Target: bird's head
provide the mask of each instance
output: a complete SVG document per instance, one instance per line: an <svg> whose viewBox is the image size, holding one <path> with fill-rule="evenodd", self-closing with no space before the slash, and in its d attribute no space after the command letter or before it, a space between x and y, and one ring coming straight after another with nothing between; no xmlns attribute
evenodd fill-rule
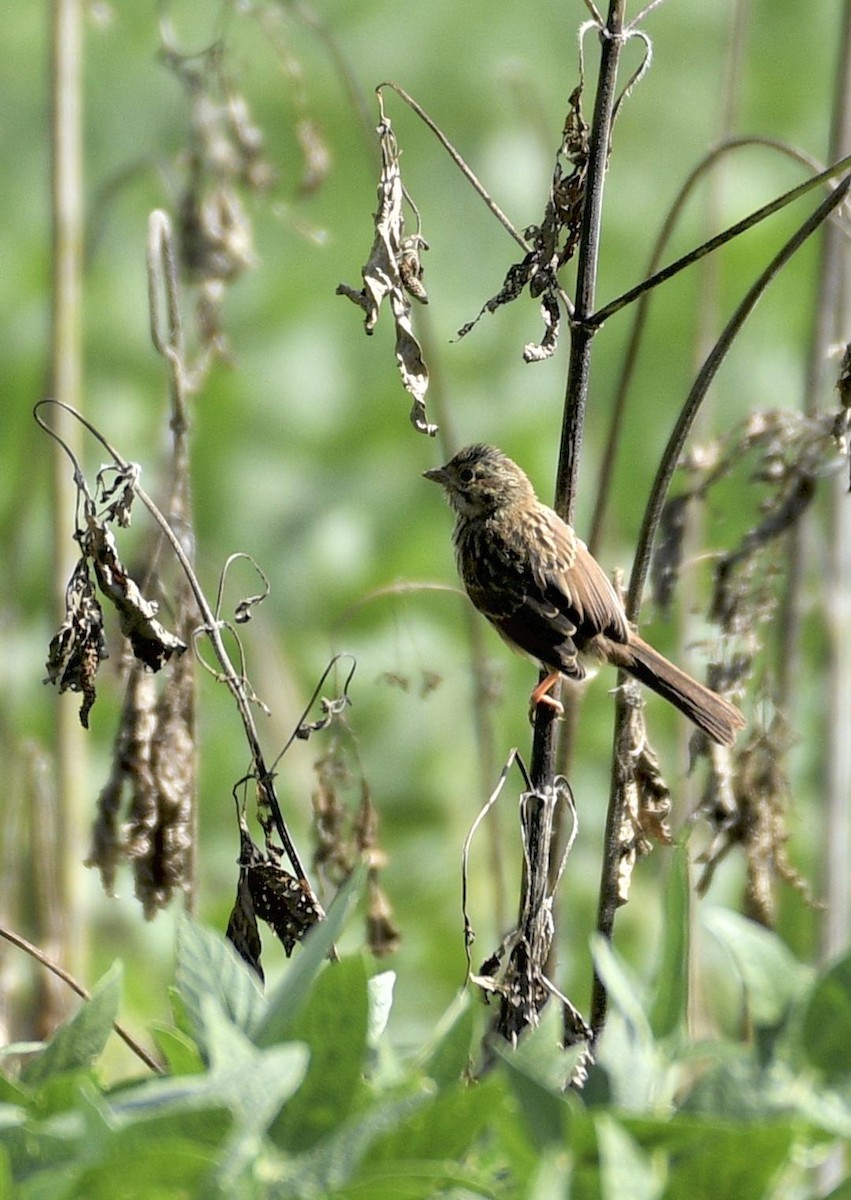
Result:
<svg viewBox="0 0 851 1200"><path fill-rule="evenodd" d="M442 485L449 503L459 516L476 517L487 516L534 500L535 494L529 479L521 469L497 448L482 444L473 444L462 449L444 466L423 472L424 477Z"/></svg>

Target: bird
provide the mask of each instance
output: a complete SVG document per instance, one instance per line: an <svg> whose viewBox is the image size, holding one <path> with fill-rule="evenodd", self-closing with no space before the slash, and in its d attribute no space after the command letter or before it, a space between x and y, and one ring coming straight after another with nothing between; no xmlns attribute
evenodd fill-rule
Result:
<svg viewBox="0 0 851 1200"><path fill-rule="evenodd" d="M561 712L561 704L549 692L561 675L579 681L587 675L583 657L614 665L667 700L716 743L730 747L746 720L734 705L687 674L652 647L631 627L621 600L610 579L571 526L539 500L526 473L495 446L479 443L461 449L445 465L423 472L424 478L440 484L455 515L453 539L457 568L470 600L508 644L534 661L549 674L531 692L532 709L543 703Z"/></svg>

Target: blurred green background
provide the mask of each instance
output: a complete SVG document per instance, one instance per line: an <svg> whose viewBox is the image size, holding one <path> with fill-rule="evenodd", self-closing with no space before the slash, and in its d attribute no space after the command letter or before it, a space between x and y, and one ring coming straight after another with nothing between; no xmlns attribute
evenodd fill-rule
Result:
<svg viewBox="0 0 851 1200"><path fill-rule="evenodd" d="M417 1042L464 980L459 871L462 840L512 746L530 749L526 708L532 668L482 631L495 682L492 760L485 785L477 760L464 603L446 590L371 596L374 591L410 581L455 585L448 510L419 474L443 458L443 448L410 428L386 313L368 340L358 310L334 292L340 280L356 286L372 240L376 154L335 60L297 5L192 3L161 5L184 51L195 54L222 38L227 76L247 100L278 180L269 194L248 199L258 263L227 292L223 316L234 364L217 364L193 404L193 467L200 578L212 597L224 557L238 549L254 556L271 580L273 594L244 633L251 682L272 713L257 720L270 759L284 743L332 652L349 649L358 659L348 720L381 822L388 862L383 881L402 929L394 1026L401 1043ZM38 866L23 828L32 747L45 754L47 786L55 696L42 685L46 648L56 624L51 608L49 444L30 416L45 387L49 330L48 8L13 4L5 14L0 86L5 116L0 305L4 316L0 619L6 680L0 704L0 742L9 816L5 854ZM167 444L165 372L148 336L145 248L148 213L175 204L189 124L186 92L160 60L157 5L92 2L87 9L84 58L85 194L88 224L84 318L85 411L125 456L142 464L144 485L156 495ZM588 13L581 1L534 4L316 0L311 10L340 50L375 124L374 85L396 79L425 107L520 229L540 219L568 97L577 80L577 29ZM483 320L459 343L453 335L498 288L517 250L415 115L388 95L406 185L422 214L429 307L414 313L433 377L429 408L451 441L492 440L525 465L544 498L552 495L566 371L567 334L551 360L527 367L521 348L542 335L538 306L527 297ZM659 224L682 181L719 135L728 86L732 3L663 4L645 22L655 50L652 68L625 106L614 133L598 294L605 301L639 280ZM617 468L602 561L626 570L657 459L698 363L698 318L716 332L760 268L814 203L809 198L722 252L712 298L700 269L680 276L655 299ZM748 8L733 131L782 139L821 159L826 155L839 5L756 0ZM725 431L753 408L801 405L817 251L811 243L770 290L717 379L702 436ZM608 797L611 707L605 675L587 693L572 781L583 825L561 896L560 983L581 1006L587 1003L601 831ZM204 675L200 687L201 779L200 914L223 929L233 899L238 845L229 791L248 763L238 721L227 693ZM168 912L146 926L125 874L116 899L104 899L95 875L75 860L84 891L83 928L89 982L118 954L125 962L130 1023L165 1016L174 916ZM797 183L802 168L762 148L727 159L712 219L705 184L689 204L668 258ZM800 680L792 857L817 879L820 690L815 669ZM585 530L628 318L621 314L601 331L595 349L577 526ZM641 866L617 931L619 947L638 967L652 952L667 857L659 851ZM280 766L279 796L306 858L314 762L328 749L322 735L293 746ZM116 653L105 667L87 741L86 787L92 806L105 776L120 700ZM648 709L681 822L700 790L684 778L686 729L652 699ZM302 165L294 132L299 90L331 153L330 173L314 195L300 193ZM471 899L481 958L497 944L493 879L484 837L475 848ZM813 955L815 919L796 896L783 897L781 927L799 954ZM513 779L499 813L511 912L519 859ZM710 534L720 543L754 519L745 494ZM731 858L719 873L712 895L736 904L742 865ZM647 635L673 651L677 628L656 624L647 608ZM27 931L27 902L9 900L6 919ZM597 44L587 35L589 117ZM140 512L128 537L128 557L147 532ZM274 978L282 952L268 941L264 965ZM807 634L812 664L821 659L816 625ZM85 463L92 474L103 457L90 442ZM629 70L641 60L637 42L624 55Z"/></svg>

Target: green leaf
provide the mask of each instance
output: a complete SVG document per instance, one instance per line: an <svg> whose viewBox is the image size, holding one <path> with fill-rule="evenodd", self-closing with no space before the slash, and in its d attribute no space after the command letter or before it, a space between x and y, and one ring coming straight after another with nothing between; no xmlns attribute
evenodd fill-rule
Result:
<svg viewBox="0 0 851 1200"><path fill-rule="evenodd" d="M119 1138L99 1162L79 1173L73 1195L81 1200L168 1200L176 1197L209 1196L214 1194L205 1185L216 1163L216 1154L196 1140L188 1140L161 1130L156 1140L135 1140L129 1147Z"/></svg>
<svg viewBox="0 0 851 1200"><path fill-rule="evenodd" d="M265 1000L255 976L226 939L183 916L177 925L177 959L175 980L194 1037L203 1053L209 1055L208 1037L203 1014L207 1003L211 998L235 1026L249 1035L259 1023L265 1006Z"/></svg>
<svg viewBox="0 0 851 1200"><path fill-rule="evenodd" d="M482 1133L491 1127L494 1112L505 1100L505 1083L492 1076L479 1084L457 1083L434 1094L407 1117L391 1132L378 1137L370 1149L369 1160L371 1168L377 1164L413 1160L425 1162L430 1160L449 1161L465 1160Z"/></svg>
<svg viewBox="0 0 851 1200"><path fill-rule="evenodd" d="M90 1067L101 1053L111 1033L120 1002L122 969L120 963L115 963L96 985L89 1000L84 1001L73 1017L59 1027L41 1054L24 1068L22 1079L29 1086L40 1085L56 1074Z"/></svg>
<svg viewBox="0 0 851 1200"><path fill-rule="evenodd" d="M593 1117L597 1137L600 1169L600 1200L659 1200L665 1190L665 1178L657 1163L641 1150L627 1131L610 1114L600 1114Z"/></svg>
<svg viewBox="0 0 851 1200"><path fill-rule="evenodd" d="M259 1046L286 1040L296 1016L305 1002L315 980L341 933L353 908L363 890L365 871L360 867L352 875L338 893L328 911L325 920L314 925L289 964L281 981L269 997L265 1012L256 1029L255 1040Z"/></svg>
<svg viewBox="0 0 851 1200"><path fill-rule="evenodd" d="M668 1159L668 1181L664 1200L717 1200L721 1197L734 1197L738 1200L756 1200L765 1196L780 1169L788 1163L796 1137L795 1123L791 1122L732 1124L728 1121L676 1117L656 1123L643 1123L624 1118L623 1125L646 1150L663 1149Z"/></svg>
<svg viewBox="0 0 851 1200"><path fill-rule="evenodd" d="M608 940L596 934L590 941L596 973L605 987L610 1007L614 1006L637 1038L650 1045L653 1041L653 1035L642 1001L642 990Z"/></svg>
<svg viewBox="0 0 851 1200"><path fill-rule="evenodd" d="M445 1197L455 1200L477 1200L481 1197L490 1197L496 1194L492 1181L487 1174L471 1165L463 1166L452 1162L404 1160L395 1160L392 1164L366 1167L355 1181L333 1193L333 1200L434 1200ZM509 1195L503 1188L502 1195Z"/></svg>
<svg viewBox="0 0 851 1200"><path fill-rule="evenodd" d="M851 954L832 966L817 981L805 1009L799 1036L803 1052L811 1064L818 1068L827 1082L833 1084L847 1080L851 1073Z"/></svg>
<svg viewBox="0 0 851 1200"><path fill-rule="evenodd" d="M352 1118L337 1130L325 1138L311 1151L291 1163L283 1165L280 1174L280 1189L277 1194L288 1198L303 1197L307 1198L324 1197L349 1184L356 1178L361 1163L373 1142L381 1135L394 1129L411 1114L428 1102L428 1095L418 1095L379 1102Z"/></svg>
<svg viewBox="0 0 851 1200"><path fill-rule="evenodd" d="M650 1025L656 1040L660 1039L684 1027L688 1001L690 890L688 855L684 847L677 845L670 857L670 869L665 889L664 934L661 959L655 983L653 998L650 1007Z"/></svg>
<svg viewBox="0 0 851 1200"><path fill-rule="evenodd" d="M197 1045L193 1039L179 1030L161 1025L151 1025L150 1031L158 1048L168 1067L170 1074L174 1076L196 1074L204 1071L204 1062Z"/></svg>
<svg viewBox="0 0 851 1200"><path fill-rule="evenodd" d="M564 1140L569 1114L564 1090L583 1051L580 1045L566 1050L560 1046L563 1029L560 1007L552 1000L544 1011L540 1025L526 1034L515 1049L495 1038L491 1045L502 1060L508 1081L515 1096L523 1119L534 1142L539 1148Z"/></svg>
<svg viewBox="0 0 851 1200"><path fill-rule="evenodd" d="M309 999L290 1026L289 1036L307 1045L310 1052L310 1065L302 1087L280 1115L270 1133L277 1146L295 1152L311 1147L323 1136L343 1123L352 1111L363 1087L369 1008L366 971L362 957L355 956L340 961L326 964L310 992Z"/></svg>
<svg viewBox="0 0 851 1200"><path fill-rule="evenodd" d="M802 995L812 977L812 971L797 960L777 934L730 910L719 908L707 908L702 911L705 926L728 952L742 980L747 1011L756 1026L772 1028L780 1025L794 1002Z"/></svg>
<svg viewBox="0 0 851 1200"><path fill-rule="evenodd" d="M424 1047L417 1060L425 1074L441 1087L457 1082L469 1069L475 1016L469 990L459 992L437 1024L434 1033Z"/></svg>

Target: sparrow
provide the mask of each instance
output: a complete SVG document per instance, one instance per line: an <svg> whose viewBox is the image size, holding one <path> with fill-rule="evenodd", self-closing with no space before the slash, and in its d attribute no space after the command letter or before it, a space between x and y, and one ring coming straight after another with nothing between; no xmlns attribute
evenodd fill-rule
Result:
<svg viewBox="0 0 851 1200"><path fill-rule="evenodd" d="M538 498L525 472L496 447L476 443L459 451L446 465L423 472L425 478L440 484L456 516L453 539L458 570L470 600L509 645L539 664L548 674L531 693L531 705L547 704L559 711L562 705L548 693L561 675L579 681L587 675L582 656L616 666L667 700L716 743L730 747L746 720L734 705L688 675L644 641L630 625L622 603L611 581L574 530Z"/></svg>

